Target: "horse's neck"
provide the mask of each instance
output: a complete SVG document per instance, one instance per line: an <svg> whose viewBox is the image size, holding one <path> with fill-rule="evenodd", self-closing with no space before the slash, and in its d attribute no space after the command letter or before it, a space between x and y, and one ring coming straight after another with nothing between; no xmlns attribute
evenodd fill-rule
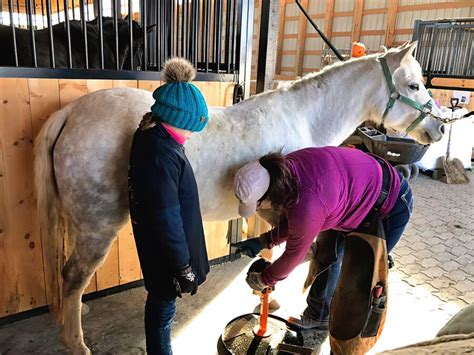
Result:
<svg viewBox="0 0 474 355"><path fill-rule="evenodd" d="M315 146L338 145L354 131L363 121L371 118L378 107L381 103L379 97L382 71L377 66L376 60L363 60L348 64L343 68L333 68L320 75L305 79L289 89L282 89L252 98L239 109L239 105L233 107L245 116L247 112L251 112L252 108L264 113L264 120L274 121L270 123L261 123L266 127L279 126L286 127L289 129L281 131L287 138L291 132L300 129L299 134L307 140L300 140L302 146L290 147L296 149L306 146ZM238 115L238 119L242 119L242 115Z"/></svg>

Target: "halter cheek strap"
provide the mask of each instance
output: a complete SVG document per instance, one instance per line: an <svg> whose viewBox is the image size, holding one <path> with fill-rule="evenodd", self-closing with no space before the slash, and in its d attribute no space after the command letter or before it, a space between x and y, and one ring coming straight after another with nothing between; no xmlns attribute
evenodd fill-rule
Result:
<svg viewBox="0 0 474 355"><path fill-rule="evenodd" d="M414 108L420 112L420 114L413 123L411 123L405 131L408 133L417 127L423 120L427 115L431 115L431 111L433 106L433 103L431 99L423 105L407 97L400 94L395 87L393 83L391 74L385 58L380 56L379 58L382 68L390 93L390 97L382 117L382 126L384 123L385 119L389 112L393 107L396 101L399 100L404 103Z"/></svg>

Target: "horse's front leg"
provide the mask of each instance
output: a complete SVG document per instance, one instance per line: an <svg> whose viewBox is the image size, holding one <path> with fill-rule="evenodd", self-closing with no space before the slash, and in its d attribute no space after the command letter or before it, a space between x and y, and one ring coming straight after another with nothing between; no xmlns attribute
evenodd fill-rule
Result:
<svg viewBox="0 0 474 355"><path fill-rule="evenodd" d="M108 231L86 233L75 230L74 235L76 242L71 256L68 260L63 270L64 287L63 288L63 329L61 337L63 342L73 354L83 355L91 353L84 341L81 320L81 298L83 293L95 271L102 263L105 258L116 235L115 231Z"/></svg>

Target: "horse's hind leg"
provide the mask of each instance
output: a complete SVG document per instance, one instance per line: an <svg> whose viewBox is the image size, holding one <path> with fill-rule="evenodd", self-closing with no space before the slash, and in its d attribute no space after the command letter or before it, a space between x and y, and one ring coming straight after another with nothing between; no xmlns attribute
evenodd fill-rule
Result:
<svg viewBox="0 0 474 355"><path fill-rule="evenodd" d="M91 354L84 342L81 320L81 297L93 274L103 261L109 250L116 233L111 231L91 232L87 233L75 231L75 245L71 256L64 267L63 272L64 285L63 288L63 318L64 322L63 326L62 339L65 344L73 354Z"/></svg>

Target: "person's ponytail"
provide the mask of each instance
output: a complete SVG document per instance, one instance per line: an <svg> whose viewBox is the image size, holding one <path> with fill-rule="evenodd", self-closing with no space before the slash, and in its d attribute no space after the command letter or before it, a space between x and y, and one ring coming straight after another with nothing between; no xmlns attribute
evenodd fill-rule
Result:
<svg viewBox="0 0 474 355"><path fill-rule="evenodd" d="M270 173L270 187L261 199L262 200L270 200L274 209L287 208L294 204L298 199L298 191L296 178L292 175L287 158L282 153L271 153L260 158L259 161L262 166Z"/></svg>

